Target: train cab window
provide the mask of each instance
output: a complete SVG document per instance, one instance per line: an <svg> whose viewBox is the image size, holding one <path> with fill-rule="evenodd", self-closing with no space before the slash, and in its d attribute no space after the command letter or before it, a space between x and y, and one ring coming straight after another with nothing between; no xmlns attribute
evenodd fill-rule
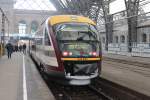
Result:
<svg viewBox="0 0 150 100"><path fill-rule="evenodd" d="M45 45L50 46L51 46L50 40L47 29L45 29L44 41Z"/></svg>

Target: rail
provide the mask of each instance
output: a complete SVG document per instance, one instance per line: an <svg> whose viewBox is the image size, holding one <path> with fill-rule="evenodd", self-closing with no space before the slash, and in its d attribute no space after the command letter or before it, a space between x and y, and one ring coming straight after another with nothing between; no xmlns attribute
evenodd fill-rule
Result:
<svg viewBox="0 0 150 100"><path fill-rule="evenodd" d="M103 78L98 77L100 78L95 79L93 83L94 86L101 89L101 91L107 95L108 96L112 98L112 100L150 100L150 97L135 91L128 88L112 82Z"/></svg>
<svg viewBox="0 0 150 100"><path fill-rule="evenodd" d="M56 84L49 83L48 85L50 89L54 95L56 99L57 100L111 100L111 99L98 90L97 91L94 87L88 86L65 86L58 84L54 83Z"/></svg>

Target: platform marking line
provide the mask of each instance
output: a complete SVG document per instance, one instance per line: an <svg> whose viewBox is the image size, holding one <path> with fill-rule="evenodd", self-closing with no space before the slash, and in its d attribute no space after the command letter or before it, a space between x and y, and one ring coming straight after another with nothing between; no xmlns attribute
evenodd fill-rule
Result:
<svg viewBox="0 0 150 100"><path fill-rule="evenodd" d="M25 58L23 54L23 100L27 100L27 87L26 80L26 76L25 63Z"/></svg>

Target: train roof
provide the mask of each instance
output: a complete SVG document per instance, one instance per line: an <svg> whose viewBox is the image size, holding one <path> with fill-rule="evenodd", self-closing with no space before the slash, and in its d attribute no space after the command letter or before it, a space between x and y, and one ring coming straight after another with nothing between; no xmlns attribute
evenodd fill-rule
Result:
<svg viewBox="0 0 150 100"><path fill-rule="evenodd" d="M70 22L74 22L87 23L94 25L96 25L92 20L86 17L74 15L57 15L55 16L51 16L48 20L49 24L53 25L61 23Z"/></svg>

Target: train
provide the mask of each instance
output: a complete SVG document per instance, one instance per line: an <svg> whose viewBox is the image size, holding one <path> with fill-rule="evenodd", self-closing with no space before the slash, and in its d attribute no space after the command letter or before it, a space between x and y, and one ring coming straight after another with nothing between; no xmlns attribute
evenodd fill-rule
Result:
<svg viewBox="0 0 150 100"><path fill-rule="evenodd" d="M59 82L60 83L71 85L87 85L91 83L91 80L99 76L101 72L101 63L102 57L100 41L98 31L96 27L96 25L92 20L88 18L83 16L73 15L56 15L48 18L36 33L33 40L30 45L31 47L30 54L34 61L38 64L40 71L55 81Z"/></svg>

